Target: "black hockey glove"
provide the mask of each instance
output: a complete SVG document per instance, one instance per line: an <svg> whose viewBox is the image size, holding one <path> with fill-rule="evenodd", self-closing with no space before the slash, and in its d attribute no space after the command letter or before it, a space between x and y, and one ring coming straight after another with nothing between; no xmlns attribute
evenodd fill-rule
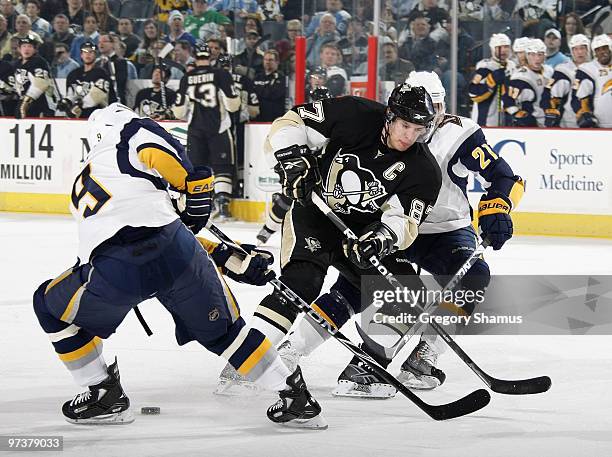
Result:
<svg viewBox="0 0 612 457"><path fill-rule="evenodd" d="M497 86L501 85L505 82L506 78L506 73L505 68L500 68L490 73L490 74L487 78L487 83L489 87L494 88Z"/></svg>
<svg viewBox="0 0 612 457"><path fill-rule="evenodd" d="M249 244L241 244L241 247L246 250L249 254L245 255L241 252L235 250L223 244L219 244L210 255L217 265L222 267L224 274L234 280L240 282L259 286L264 285L276 276L274 271L270 269L274 261L273 254L268 251L256 248L256 246Z"/></svg>
<svg viewBox="0 0 612 457"><path fill-rule="evenodd" d="M362 269L368 269L372 266L369 260L372 256L376 256L379 260L386 256L395 250L394 246L397 241L397 236L388 226L381 222L376 222L367 226L364 233L358 240L350 239L344 239L343 242L344 255L348 258L358 267Z"/></svg>
<svg viewBox="0 0 612 457"><path fill-rule="evenodd" d="M517 127L538 127L535 117L526 111L522 110L518 110L512 117L512 124Z"/></svg>
<svg viewBox="0 0 612 457"><path fill-rule="evenodd" d="M288 197L303 205L307 204L310 200L311 194L314 189L321 181L317 160L311 150L306 146L293 145L289 147L281 149L275 152L275 156L278 162L274 168L275 172L279 175L282 187L282 193Z"/></svg>
<svg viewBox="0 0 612 457"><path fill-rule="evenodd" d="M598 128L599 126L598 119L590 112L585 112L577 119L577 123L580 128Z"/></svg>
<svg viewBox="0 0 612 457"><path fill-rule="evenodd" d="M548 127L559 127L561 119L561 115L559 110L557 109L551 108L545 110L545 126Z"/></svg>
<svg viewBox="0 0 612 457"><path fill-rule="evenodd" d="M187 176L186 180L186 193L185 210L179 215L184 224L195 234L205 227L210 216L212 205L212 195L214 179L212 171L209 167L196 167L194 171Z"/></svg>
<svg viewBox="0 0 612 457"><path fill-rule="evenodd" d="M483 239L488 239L494 250L498 250L513 236L513 224L510 214L511 204L506 198L500 195L492 196L485 195L481 199L478 206L478 219L479 233Z"/></svg>

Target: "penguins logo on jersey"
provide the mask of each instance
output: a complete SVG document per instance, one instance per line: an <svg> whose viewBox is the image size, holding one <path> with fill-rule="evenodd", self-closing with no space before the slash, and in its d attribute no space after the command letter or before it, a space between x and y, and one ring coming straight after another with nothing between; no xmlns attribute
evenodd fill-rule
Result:
<svg viewBox="0 0 612 457"><path fill-rule="evenodd" d="M15 88L17 92L21 95L23 94L25 86L29 81L28 75L28 71L24 69L17 69L15 75Z"/></svg>
<svg viewBox="0 0 612 457"><path fill-rule="evenodd" d="M378 211L380 205L375 201L387 195L380 181L374 175L371 170L361 167L359 157L352 154L337 154L330 167L327 178L323 195L327 200L328 205L337 212L348 214L353 210L366 213Z"/></svg>

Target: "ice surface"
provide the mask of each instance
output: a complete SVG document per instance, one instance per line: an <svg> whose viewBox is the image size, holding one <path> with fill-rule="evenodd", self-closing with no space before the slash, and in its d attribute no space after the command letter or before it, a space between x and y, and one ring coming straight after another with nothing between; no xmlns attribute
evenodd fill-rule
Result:
<svg viewBox="0 0 612 457"><path fill-rule="evenodd" d="M225 362L193 343L181 348L175 343L172 320L160 304L153 300L140 306L155 335L148 338L131 312L115 335L104 343L107 362L118 354L123 384L136 411L136 422L126 426L74 426L64 421L60 409L63 402L81 391L55 355L49 341L40 328L31 308L31 294L41 282L60 273L75 263L77 244L75 226L69 217L0 213L0 388L0 435L61 435L65 438L63 456L284 456L433 456L437 457L524 456L612 456L612 424L610 409L609 383L612 378L612 336L503 337L499 336L458 337L459 344L488 372L503 379L548 375L554 380L550 393L533 396L504 396L495 393L489 406L476 414L445 422L434 422L403 397L377 401L333 398L330 393L338 374L351 356L338 342L330 341L302 363L304 374L330 425L327 431L288 430L272 425L265 416L265 409L276 399L273 393L265 393L253 398L229 398L212 395L217 377ZM493 273L537 274L611 274L612 242L599 240L527 237L515 237L502 251L486 253ZM430 403L449 402L482 386L480 380L449 351L439 361L449 378L438 391L419 393ZM232 283L244 316L249 316L269 288L256 288ZM236 223L222 226L227 233L243 242L255 241L257 225ZM161 406L160 416L140 416L141 406ZM278 253L278 235L271 239L272 248ZM345 333L356 339L352 324ZM396 373L401 359L391 365L391 371ZM14 453L24 457L29 452Z"/></svg>

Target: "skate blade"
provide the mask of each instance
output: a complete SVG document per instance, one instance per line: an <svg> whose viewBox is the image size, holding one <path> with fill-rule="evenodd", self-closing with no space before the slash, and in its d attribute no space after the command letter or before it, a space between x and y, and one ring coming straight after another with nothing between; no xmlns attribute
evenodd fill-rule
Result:
<svg viewBox="0 0 612 457"><path fill-rule="evenodd" d="M441 384L439 379L433 376L423 375L416 375L411 372L407 371L401 371L397 378L402 384L410 389L421 390L432 390L440 386Z"/></svg>
<svg viewBox="0 0 612 457"><path fill-rule="evenodd" d="M220 380L214 392L215 395L237 397L253 397L258 396L260 392L260 388L254 383L247 381Z"/></svg>
<svg viewBox="0 0 612 457"><path fill-rule="evenodd" d="M373 399L386 399L394 397L397 391L393 386L386 384L379 384L377 383L369 385L360 384L355 382L344 380L339 380L337 386L332 392L332 396L343 397L353 397Z"/></svg>
<svg viewBox="0 0 612 457"><path fill-rule="evenodd" d="M65 417L66 421L73 424L82 425L125 425L134 422L135 418L130 409L117 413L102 415L86 419L72 419Z"/></svg>
<svg viewBox="0 0 612 457"><path fill-rule="evenodd" d="M319 414L313 418L307 419L294 419L288 422L278 423L280 425L284 427L291 428L297 428L319 430L326 430L328 427L328 423L322 415L323 414Z"/></svg>

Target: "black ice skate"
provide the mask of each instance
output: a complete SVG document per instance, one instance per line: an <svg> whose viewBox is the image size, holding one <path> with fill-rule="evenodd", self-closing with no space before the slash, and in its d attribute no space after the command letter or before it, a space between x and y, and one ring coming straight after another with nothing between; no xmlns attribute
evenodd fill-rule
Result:
<svg viewBox="0 0 612 457"><path fill-rule="evenodd" d="M212 215L212 219L217 222L223 222L232 220L232 218L229 207L231 200L228 194L220 193L214 196L214 209Z"/></svg>
<svg viewBox="0 0 612 457"><path fill-rule="evenodd" d="M328 425L321 413L321 407L308 391L299 366L287 379L286 383L290 390L284 390L279 392L279 400L268 408L267 415L270 420L285 426L299 428L322 429L327 429Z"/></svg>
<svg viewBox="0 0 612 457"><path fill-rule="evenodd" d="M71 401L67 401L62 407L62 411L68 422L76 424L127 424L134 421L134 417L129 409L130 403L120 384L120 377L116 358L114 363L108 367L107 371L109 376L104 380L96 385L90 386L88 391L76 395Z"/></svg>
<svg viewBox="0 0 612 457"><path fill-rule="evenodd" d="M400 373L397 378L407 387L412 389L429 390L433 389L444 383L446 376L443 371L435 367L438 354L426 341L421 340L411 353L406 361L402 364Z"/></svg>
<svg viewBox="0 0 612 457"><path fill-rule="evenodd" d="M384 399L394 397L397 391L392 385L388 384L383 380L366 368L361 360L355 356L338 378L338 384L332 392L333 396L370 398L375 399Z"/></svg>

